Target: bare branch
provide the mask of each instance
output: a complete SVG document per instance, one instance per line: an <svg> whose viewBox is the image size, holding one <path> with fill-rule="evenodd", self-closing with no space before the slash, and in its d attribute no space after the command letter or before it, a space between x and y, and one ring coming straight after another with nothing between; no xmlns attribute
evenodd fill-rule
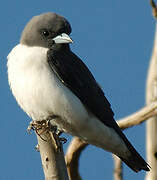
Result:
<svg viewBox="0 0 157 180"><path fill-rule="evenodd" d="M157 143L156 139L157 135L157 116L150 118L148 122L147 120L146 127L146 133L147 131L146 138L147 157L148 162L152 169L152 171L148 172L146 178L146 180L156 180L157 178L157 171L155 170L157 166ZM152 57L150 63L147 80L146 99L146 103L149 104L153 102L157 101L157 25L156 27L155 37L154 44L154 48L152 53Z"/></svg>
<svg viewBox="0 0 157 180"><path fill-rule="evenodd" d="M146 106L140 110L133 114L118 121L117 122L119 126L121 129L125 129L133 126L138 125L142 123L148 119L149 118L153 116L157 115L157 102L153 102L155 103L152 103L147 106Z"/></svg>
<svg viewBox="0 0 157 180"><path fill-rule="evenodd" d="M65 157L66 161L66 162L68 173L70 180L81 180L81 178L79 174L79 158L81 153L85 148L88 144L83 141L77 137L75 137L71 142L71 144L69 146Z"/></svg>
<svg viewBox="0 0 157 180"><path fill-rule="evenodd" d="M66 167L63 150L62 147L62 146L61 142L58 150L58 146L57 139L59 143L60 141L60 140L55 138L59 138L58 136L54 136L54 135L50 130L48 125L43 121L34 121L36 122L31 122L31 123L28 129L34 129L36 132L38 143L38 148L40 152L43 169L45 176L45 180L69 180Z"/></svg>
<svg viewBox="0 0 157 180"><path fill-rule="evenodd" d="M123 180L123 166L122 162L120 158L113 154L114 164L114 180Z"/></svg>

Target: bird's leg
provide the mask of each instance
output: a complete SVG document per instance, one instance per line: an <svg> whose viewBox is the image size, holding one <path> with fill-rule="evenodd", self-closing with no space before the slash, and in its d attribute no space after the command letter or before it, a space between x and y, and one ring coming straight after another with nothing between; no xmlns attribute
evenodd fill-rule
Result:
<svg viewBox="0 0 157 180"><path fill-rule="evenodd" d="M48 120L48 127L51 129L49 129L52 133L55 140L56 145L58 150L61 151L62 149L62 142L63 144L67 142L67 139L63 137L58 137L62 134L62 130L61 132L57 127L58 126L53 126L50 121L51 119L52 121L52 117L51 116ZM55 118L58 117L57 115Z"/></svg>
<svg viewBox="0 0 157 180"><path fill-rule="evenodd" d="M50 115L47 119L39 121L31 121L27 129L28 132L30 133L31 130L33 130L39 135L42 140L46 141L47 140L43 139L42 134L46 131L50 133L52 133L54 139L56 144L57 149L60 151L61 151L62 145L61 143L65 143L67 142L66 138L58 137L62 134L62 130L61 132L57 127L57 126L52 125L50 121L56 118L59 118L59 116L53 115L51 117Z"/></svg>
<svg viewBox="0 0 157 180"><path fill-rule="evenodd" d="M47 121L48 119L48 122L49 125L48 126L50 127L50 131L51 131L56 134L59 138L62 143L63 141L63 144L67 142L67 139L63 137L60 137L60 136L63 132L56 127L58 126L53 126L50 121L55 118L59 118L59 116L55 115L48 117Z"/></svg>

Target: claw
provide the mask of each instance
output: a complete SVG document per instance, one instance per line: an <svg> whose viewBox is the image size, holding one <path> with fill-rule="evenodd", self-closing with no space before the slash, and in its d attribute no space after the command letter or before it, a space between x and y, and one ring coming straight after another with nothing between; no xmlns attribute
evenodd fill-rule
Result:
<svg viewBox="0 0 157 180"><path fill-rule="evenodd" d="M56 131L58 132L56 132L59 137L63 132L59 130Z"/></svg>
<svg viewBox="0 0 157 180"><path fill-rule="evenodd" d="M35 130L34 127L33 123L34 125L34 121L31 121L27 129L27 131L30 135L31 134L31 130Z"/></svg>
<svg viewBox="0 0 157 180"><path fill-rule="evenodd" d="M61 132L57 127L58 126L53 126L50 121L54 119L59 117L60 116L52 115L54 116L49 116L46 120L36 121L31 121L27 129L27 132L30 133L31 133L31 130L34 130L37 134L42 140L46 141L47 140L43 139L41 135L46 131L49 132L51 132L54 138L57 149L57 150L61 152L62 150L62 142L64 145L67 141L67 139L63 137L60 138L59 136L62 134L62 130ZM37 146L36 145L36 150L39 151L39 147Z"/></svg>
<svg viewBox="0 0 157 180"><path fill-rule="evenodd" d="M59 136L55 133L54 132L52 133L54 138L57 150L57 151L61 152L62 150L62 146Z"/></svg>

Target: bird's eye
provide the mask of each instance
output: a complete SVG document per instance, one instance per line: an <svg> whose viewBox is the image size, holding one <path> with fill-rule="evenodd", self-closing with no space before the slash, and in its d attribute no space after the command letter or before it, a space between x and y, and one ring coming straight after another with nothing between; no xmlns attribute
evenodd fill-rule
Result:
<svg viewBox="0 0 157 180"><path fill-rule="evenodd" d="M46 30L45 29L42 33L45 37L49 36L49 32Z"/></svg>

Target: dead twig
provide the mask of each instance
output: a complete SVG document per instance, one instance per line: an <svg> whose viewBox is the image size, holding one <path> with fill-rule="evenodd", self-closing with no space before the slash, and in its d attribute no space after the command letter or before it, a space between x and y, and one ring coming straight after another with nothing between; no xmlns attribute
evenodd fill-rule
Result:
<svg viewBox="0 0 157 180"><path fill-rule="evenodd" d="M113 155L114 163L114 180L122 180L123 178L123 165L121 159L115 155Z"/></svg>
<svg viewBox="0 0 157 180"><path fill-rule="evenodd" d="M58 143L56 143L56 141L60 141L59 136L57 140L53 132L51 132L50 127L48 127L47 121L32 121L28 129L29 130L31 129L35 130L37 136L38 144L38 149L40 152L43 169L45 176L45 180L69 180L66 167L63 150L62 148L62 144L60 143L59 142L60 146L58 149Z"/></svg>

